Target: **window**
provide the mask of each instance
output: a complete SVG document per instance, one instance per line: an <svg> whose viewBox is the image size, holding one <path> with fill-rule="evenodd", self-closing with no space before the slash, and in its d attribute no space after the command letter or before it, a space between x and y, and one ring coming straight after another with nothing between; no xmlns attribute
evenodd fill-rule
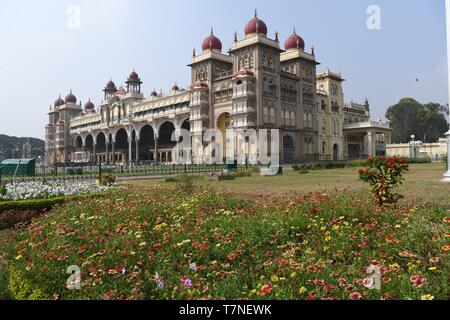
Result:
<svg viewBox="0 0 450 320"><path fill-rule="evenodd" d="M296 119L295 114L295 112L290 112L290 124L291 126L295 126L296 124L295 117Z"/></svg>
<svg viewBox="0 0 450 320"><path fill-rule="evenodd" d="M264 106L263 109L263 122L265 123L269 123L269 111L267 106Z"/></svg>
<svg viewBox="0 0 450 320"><path fill-rule="evenodd" d="M270 124L275 124L275 109L273 105L271 105L270 110Z"/></svg>

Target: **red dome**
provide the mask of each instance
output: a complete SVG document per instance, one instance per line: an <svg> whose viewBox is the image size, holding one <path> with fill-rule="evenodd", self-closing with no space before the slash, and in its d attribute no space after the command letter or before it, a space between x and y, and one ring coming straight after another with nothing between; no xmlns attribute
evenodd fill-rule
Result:
<svg viewBox="0 0 450 320"><path fill-rule="evenodd" d="M255 17L246 24L245 29L245 34L246 36L250 34L262 34L267 36L268 30L267 26L264 21L260 20L257 16L257 14L255 11Z"/></svg>
<svg viewBox="0 0 450 320"><path fill-rule="evenodd" d="M222 51L222 44L219 38L218 38L213 34L213 30L211 30L211 34L203 41L202 48L203 51L210 50L215 50Z"/></svg>
<svg viewBox="0 0 450 320"><path fill-rule="evenodd" d="M54 103L54 107L59 107L65 104L65 102L61 97L60 95L59 97Z"/></svg>
<svg viewBox="0 0 450 320"><path fill-rule="evenodd" d="M106 84L106 88L111 89L116 89L116 87L115 83L111 80Z"/></svg>
<svg viewBox="0 0 450 320"><path fill-rule="evenodd" d="M68 103L76 104L77 103L77 99L72 93L72 89L69 94L65 97L65 102Z"/></svg>
<svg viewBox="0 0 450 320"><path fill-rule="evenodd" d="M180 89L177 85L176 83L172 88L172 91L179 91Z"/></svg>
<svg viewBox="0 0 450 320"><path fill-rule="evenodd" d="M304 51L305 47L305 43L302 37L301 37L295 33L295 30L294 32L290 37L289 36L285 42L285 50L294 49L300 49Z"/></svg>
<svg viewBox="0 0 450 320"><path fill-rule="evenodd" d="M87 111L95 111L95 105L91 102L90 98L89 101L85 104L84 109Z"/></svg>
<svg viewBox="0 0 450 320"><path fill-rule="evenodd" d="M153 90L150 95L153 97L157 97L158 95L158 93L154 90Z"/></svg>
<svg viewBox="0 0 450 320"><path fill-rule="evenodd" d="M134 72L130 73L129 78L129 80L134 81L139 81L139 76L134 70L132 71Z"/></svg>

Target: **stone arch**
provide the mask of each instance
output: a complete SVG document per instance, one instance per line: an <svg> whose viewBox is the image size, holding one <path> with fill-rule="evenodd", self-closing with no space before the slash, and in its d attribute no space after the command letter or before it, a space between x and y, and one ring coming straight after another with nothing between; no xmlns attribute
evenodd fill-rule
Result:
<svg viewBox="0 0 450 320"><path fill-rule="evenodd" d="M82 147L83 149L84 144L84 140L82 136L76 136L75 140L74 141L74 145L76 150L81 151Z"/></svg>
<svg viewBox="0 0 450 320"><path fill-rule="evenodd" d="M153 151L156 147L155 140L155 132L153 126L150 124L146 124L140 128L137 132L137 136L139 137L139 149L138 160L147 161L155 161L155 156Z"/></svg>
<svg viewBox="0 0 450 320"><path fill-rule="evenodd" d="M175 147L176 146L176 142L172 140L172 135L175 131L176 130L176 126L173 122L168 120L169 121L162 122L159 127L158 130L158 144L161 149L171 149Z"/></svg>
<svg viewBox="0 0 450 320"><path fill-rule="evenodd" d="M154 129L157 137L159 137L159 135L161 128L164 124L168 123L172 124L176 129L177 125L176 122L172 120L168 119L163 121L162 121L156 124L155 123Z"/></svg>

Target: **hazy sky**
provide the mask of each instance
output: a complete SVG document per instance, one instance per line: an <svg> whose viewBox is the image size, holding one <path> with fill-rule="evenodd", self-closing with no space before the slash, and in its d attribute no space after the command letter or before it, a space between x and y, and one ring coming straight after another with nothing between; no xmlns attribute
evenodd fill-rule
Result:
<svg viewBox="0 0 450 320"><path fill-rule="evenodd" d="M97 106L106 82L111 78L120 86L134 67L144 81L143 90L147 96L153 88L166 91L177 81L180 86L187 87L190 83L190 73L186 65L190 63L193 46L200 52L201 43L213 25L215 34L222 40L225 50L230 47L235 30L242 37L245 23L252 18L254 8L258 7L258 16L267 23L271 38L278 30L282 43L292 32L293 24L305 40L308 52L314 45L317 59L322 63L318 71L327 70L340 71L347 81L344 86L345 100L363 101L367 96L372 106L372 118L383 117L387 108L403 97L410 96L422 102L434 101L446 104L448 100L444 0L341 0L337 1L323 0L226 0L170 0L69 0L0 0L0 133L21 136L43 137L49 107L61 92L63 98L72 88L78 99L85 103L90 97ZM368 30L366 22L368 18L367 7L374 4L381 8L381 30ZM66 25L70 15L67 11L72 4L81 7L81 29L73 30Z"/></svg>

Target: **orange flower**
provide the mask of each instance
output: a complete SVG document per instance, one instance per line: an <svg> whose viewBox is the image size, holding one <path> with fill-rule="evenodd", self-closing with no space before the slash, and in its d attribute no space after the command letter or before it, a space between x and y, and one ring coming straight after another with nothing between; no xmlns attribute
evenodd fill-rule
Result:
<svg viewBox="0 0 450 320"><path fill-rule="evenodd" d="M263 286L260 291L259 294L262 296L264 296L271 293L273 289L273 287L271 283L268 284Z"/></svg>
<svg viewBox="0 0 450 320"><path fill-rule="evenodd" d="M441 248L445 251L450 251L450 245L446 245Z"/></svg>

